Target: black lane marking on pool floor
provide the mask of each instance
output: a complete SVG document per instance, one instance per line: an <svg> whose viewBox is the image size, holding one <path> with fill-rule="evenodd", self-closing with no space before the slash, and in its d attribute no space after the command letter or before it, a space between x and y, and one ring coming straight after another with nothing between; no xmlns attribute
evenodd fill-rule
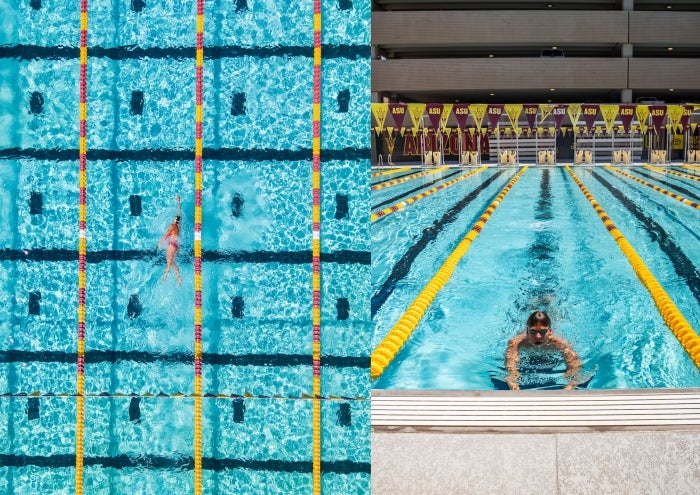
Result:
<svg viewBox="0 0 700 495"><path fill-rule="evenodd" d="M313 151L309 148L294 149L276 149L206 148L202 151L204 160L237 161L311 161ZM121 150L87 149L87 160L91 161L146 162L194 161L194 149L125 149ZM30 159L50 161L77 161L79 157L79 149L72 149L5 148L0 150L0 159ZM321 161L325 163L344 160L357 161L370 159L370 150L366 148L351 147L342 149L321 149Z"/></svg>
<svg viewBox="0 0 700 495"><path fill-rule="evenodd" d="M681 194L687 198L691 198L700 203L700 196L682 186L661 179L641 170L635 169L633 171L638 174L665 186L670 189L675 190L679 194Z"/></svg>
<svg viewBox="0 0 700 495"><path fill-rule="evenodd" d="M244 252L234 252L202 251L202 258L203 262L224 263L270 263L293 264L305 264L313 262L312 251L285 252L262 251ZM55 262L78 261L78 250L55 248L57 249L45 249L0 249L0 261ZM99 263L107 261L131 261L135 260L152 261L159 263L164 263L163 253L156 250L102 250L87 252L86 259L88 263ZM367 251L340 250L332 253L321 253L321 263L371 265L371 253Z"/></svg>
<svg viewBox="0 0 700 495"><path fill-rule="evenodd" d="M194 458L185 456L181 457L170 457L151 455L132 455L120 454L113 456L83 456L83 462L86 467L98 466L103 468L124 469L136 468L154 470L194 470ZM258 460L202 457L202 466L203 470L219 472L238 469L296 473L312 473L312 461ZM35 456L19 454L0 454L0 466L18 468L28 466L35 466L43 468L74 468L76 460L75 454L55 454L47 456ZM342 461L322 461L321 466L322 473L331 474L370 473L370 462Z"/></svg>
<svg viewBox="0 0 700 495"><path fill-rule="evenodd" d="M595 171L591 171L592 176L608 190L642 225L649 235L651 241L656 243L667 256L674 268L675 273L685 282L694 296L698 303L700 303L700 274L697 268L681 249L668 235L664 228L644 212L640 207L627 197L618 189L613 186ZM616 175L613 171L607 171L611 174Z"/></svg>
<svg viewBox="0 0 700 495"><path fill-rule="evenodd" d="M202 360L204 364L216 366L255 366L276 367L313 366L313 355L285 354L247 354L239 355L203 353ZM191 365L194 361L194 355L186 352L160 353L137 351L85 350L85 363L90 364L114 364L124 361L139 363L170 363ZM77 360L77 352L50 351L0 350L0 363L30 363L34 362L75 364ZM343 356L321 355L321 366L332 368L370 368L370 356Z"/></svg>
<svg viewBox="0 0 700 495"><path fill-rule="evenodd" d="M389 297L397 285L409 272L416 258L438 235L446 226L455 221L459 213L476 198L484 190L506 171L502 169L495 173L447 211L440 220L436 220L432 225L424 229L420 238L415 244L408 248L404 254L394 266L390 274L381 286L371 298L371 317L373 318Z"/></svg>
<svg viewBox="0 0 700 495"><path fill-rule="evenodd" d="M156 59L176 60L181 59L196 59L196 48L188 46L182 47L142 47L132 45L128 46L110 47L89 46L89 58L105 58L113 60ZM278 57L297 57L314 58L314 46L274 46L244 47L235 45L215 46L204 45L204 59L211 60L245 57L265 58ZM19 44L0 46L0 58L11 58L21 60L54 59L78 59L80 55L79 47L53 46L44 46ZM371 58L371 49L369 45L327 45L322 45L323 59L344 58L354 60Z"/></svg>
<svg viewBox="0 0 700 495"><path fill-rule="evenodd" d="M425 190L429 189L432 186L437 183L445 181L454 176L461 173L468 173L459 170L454 172L438 178L432 181L419 185L419 186L408 191L403 192L393 197L375 205L371 206L371 211L375 211L385 205L389 204L393 204L399 200L408 196L418 191Z"/></svg>
<svg viewBox="0 0 700 495"><path fill-rule="evenodd" d="M371 184L372 187L381 184L390 182L394 180L402 179L420 171L420 169L414 169L397 176L391 176L390 178L386 178L386 176L379 178L372 178L375 180Z"/></svg>

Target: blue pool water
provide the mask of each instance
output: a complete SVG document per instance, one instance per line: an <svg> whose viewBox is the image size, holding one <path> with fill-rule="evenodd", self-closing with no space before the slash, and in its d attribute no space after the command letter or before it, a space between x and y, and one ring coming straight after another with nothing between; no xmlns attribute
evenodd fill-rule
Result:
<svg viewBox="0 0 700 495"><path fill-rule="evenodd" d="M290 5L270 0L205 1L203 94L202 337L202 493L313 493L312 239L313 1ZM196 3L91 0L88 7L87 234L83 494L194 493L194 190ZM79 72L80 3L17 0L0 4L0 121L5 130L0 137L0 300L0 422L0 494L75 494L77 357ZM321 492L369 494L369 356L371 349L369 227L365 219L369 206L369 66L369 0L322 2L321 147ZM175 195L182 196L182 229L178 260L183 282L178 286L172 273L164 284L165 253L156 246L177 211Z"/></svg>
<svg viewBox="0 0 700 495"><path fill-rule="evenodd" d="M543 309L551 315L555 331L570 341L581 357L588 388L602 389L698 387L700 373L664 322L653 301L584 195L563 167L530 167L505 197L426 312L407 343L376 382L374 387L394 389L456 389L479 390L497 388L504 376L503 357L508 340L523 330L530 312ZM518 169L514 168L490 168L372 223L374 344L379 343ZM602 167L572 169L654 274L694 329L700 329L700 211ZM468 172L454 169L375 191L372 198L373 212ZM700 195L700 182L636 166L626 172L697 202ZM561 379L563 363L552 362L544 366ZM696 170L678 169L685 174L699 176ZM373 178L373 184L392 178Z"/></svg>

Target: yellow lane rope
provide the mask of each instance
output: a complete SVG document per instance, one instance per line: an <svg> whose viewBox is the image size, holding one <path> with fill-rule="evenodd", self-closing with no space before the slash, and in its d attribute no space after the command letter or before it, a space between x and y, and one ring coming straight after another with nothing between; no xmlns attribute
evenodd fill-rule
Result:
<svg viewBox="0 0 700 495"><path fill-rule="evenodd" d="M614 224L607 214L571 169L568 165L566 169L596 211L620 249L627 258L638 277L650 294L660 313L669 328L679 341L698 368L700 368L700 338L653 275L641 258Z"/></svg>
<svg viewBox="0 0 700 495"><path fill-rule="evenodd" d="M371 191L379 190L403 183L414 179L441 172L450 168L449 166L445 166L427 171L421 172L397 179L392 180L371 186Z"/></svg>
<svg viewBox="0 0 700 495"><path fill-rule="evenodd" d="M649 165L644 165L644 167L657 172L668 174L700 182L700 177L688 174L685 174L674 170L657 167Z"/></svg>
<svg viewBox="0 0 700 495"><path fill-rule="evenodd" d="M85 340L86 290L86 250L87 174L87 71L88 0L81 0L80 29L80 64L79 87L80 94L79 105L79 122L80 128L79 145L79 237L78 256L79 260L78 275L78 317L76 404L76 433L75 440L76 444L75 465L75 495L82 495L83 491L84 437L84 384Z"/></svg>
<svg viewBox="0 0 700 495"><path fill-rule="evenodd" d="M529 167L525 166L515 175L483 213L471 229L404 313L393 327L375 349L371 356L371 378L376 379L381 375L412 334L427 309L439 292L451 277L458 263L466 254L475 239L500 203L513 186Z"/></svg>
<svg viewBox="0 0 700 495"><path fill-rule="evenodd" d="M685 168L688 168L694 170L700 170L700 166L695 166L687 164L683 164L684 169Z"/></svg>
<svg viewBox="0 0 700 495"><path fill-rule="evenodd" d="M390 175L405 171L407 171L412 169L412 167L400 167L402 168L398 168L389 170L385 170L371 173L371 178L372 178L385 175Z"/></svg>
<svg viewBox="0 0 700 495"><path fill-rule="evenodd" d="M605 168L631 179L634 180L663 194L673 198L682 203L692 207L696 209L700 210L700 204L696 202L690 200L682 196L667 190L643 180L609 165L606 165Z"/></svg>
<svg viewBox="0 0 700 495"><path fill-rule="evenodd" d="M489 167L483 165L482 167L475 169L469 173L423 192L406 200L384 209L378 212L371 214L370 219L372 222L396 212L413 203L421 199L423 199L431 195L440 190L444 189L485 170Z"/></svg>
<svg viewBox="0 0 700 495"><path fill-rule="evenodd" d="M312 407L312 463L313 495L321 495L321 446L321 433L322 429L321 416L321 276L321 243L320 239L321 207L321 123L322 28L321 0L314 0L313 28L314 26L313 75L312 151L312 309L312 330L313 336L312 347L313 379L312 386L313 390Z"/></svg>
<svg viewBox="0 0 700 495"><path fill-rule="evenodd" d="M204 56L203 51L204 29L204 0L197 0L196 35L196 56L195 65L196 69L195 143L195 163L194 256L194 292L195 296L194 319L194 441L193 449L194 459L194 495L201 495L202 491L202 276L201 267L202 245L201 247L203 170L202 158L203 154L203 133L202 129L203 113L203 64Z"/></svg>

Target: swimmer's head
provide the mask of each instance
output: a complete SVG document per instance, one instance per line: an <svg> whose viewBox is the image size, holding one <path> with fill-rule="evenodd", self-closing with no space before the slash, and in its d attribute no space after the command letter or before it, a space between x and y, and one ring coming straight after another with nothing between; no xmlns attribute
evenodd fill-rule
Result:
<svg viewBox="0 0 700 495"><path fill-rule="evenodd" d="M531 344L539 346L547 343L552 333L551 321L548 315L541 311L536 311L530 315L527 321L527 329L526 331L528 340Z"/></svg>
<svg viewBox="0 0 700 495"><path fill-rule="evenodd" d="M181 219L180 215L176 215L174 219L174 222L179 224L180 223L180 219Z"/></svg>

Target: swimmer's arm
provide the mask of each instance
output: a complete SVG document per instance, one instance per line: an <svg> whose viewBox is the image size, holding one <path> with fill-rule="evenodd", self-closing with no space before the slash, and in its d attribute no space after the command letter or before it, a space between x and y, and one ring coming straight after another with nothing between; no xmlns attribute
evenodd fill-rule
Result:
<svg viewBox="0 0 700 495"><path fill-rule="evenodd" d="M519 360L519 347L523 340L522 336L517 336L510 340L507 347L505 355L505 366L508 373L506 381L511 390L519 390L518 380L519 378L518 366Z"/></svg>
<svg viewBox="0 0 700 495"><path fill-rule="evenodd" d="M181 206L180 195L176 195L176 200L177 204L178 212L181 212Z"/></svg>
<svg viewBox="0 0 700 495"><path fill-rule="evenodd" d="M582 366L579 356L573 349L571 345L563 339L557 337L554 341L555 346L559 349L563 356L567 367L567 369L563 376L569 378L569 382L565 388L566 389L573 389L578 383L576 380L577 373L581 370Z"/></svg>
<svg viewBox="0 0 700 495"><path fill-rule="evenodd" d="M158 247L159 249L162 245L171 234L172 227L171 229L170 225L158 243Z"/></svg>

